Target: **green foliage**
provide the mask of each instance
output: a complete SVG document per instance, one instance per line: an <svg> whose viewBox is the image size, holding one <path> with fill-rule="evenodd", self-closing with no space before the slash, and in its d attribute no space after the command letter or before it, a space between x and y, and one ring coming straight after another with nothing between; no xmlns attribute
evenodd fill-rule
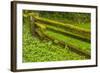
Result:
<svg viewBox="0 0 100 73"><path fill-rule="evenodd" d="M69 23L73 24L74 21L74 24L78 24L82 24L89 23L91 19L90 18L91 14L90 16L90 13L82 13L68 12L55 12L45 11L44 11L37 12L41 15L39 16L42 17L48 18L54 20L61 21L59 22Z"/></svg>
<svg viewBox="0 0 100 73"><path fill-rule="evenodd" d="M82 23L80 24L89 23L91 21L91 17L90 19L91 15L90 13L84 13L70 12L57 12L53 11L55 12L51 11L36 11L28 10L24 10L23 12L24 14L33 13L38 14L39 17L44 17L50 19L55 20L66 23L72 23L73 25L73 21L75 25L75 23L79 24Z"/></svg>
<svg viewBox="0 0 100 73"><path fill-rule="evenodd" d="M90 29L90 23L89 22L90 22L90 14L85 14L84 12L83 15L82 15L82 13L79 13L79 15L78 16L77 15L75 16L75 14L72 13L71 15L70 13L68 14L68 13L63 13L63 12L56 12L54 13L54 12L30 11L30 10L25 10L23 11L23 62L45 62L45 61L84 60L84 59L88 59L85 56L80 55L74 52L70 51L70 49L67 47L67 44L66 45L65 47L62 47L61 45L58 45L54 43L58 43L58 40L51 41L51 40L46 40L44 39L44 40L42 40L38 37L36 35L32 35L32 32L30 31L31 30L30 24L31 24L29 17L27 16L29 13L34 13L35 14L36 13L36 16L38 15L39 17L44 17L49 19L52 19L57 21L60 21L65 23L73 23L73 25L75 24L75 26L83 27L83 28ZM77 46L83 49L81 49L90 53L90 50L91 50L90 48L92 48L90 47L90 43L84 42L74 38L72 38L68 36L61 35L54 32L52 32L48 30L48 31L45 31L49 35L57 38L57 39L61 40L67 43L67 42L71 44L74 44L75 46ZM86 25L81 25L81 23L78 23L80 22L83 21L83 17L81 17L81 14L82 16L86 15L86 17L84 17L84 18L88 18L86 20L84 20L84 22L82 24L86 24ZM74 20L75 18L74 17L77 17L78 18L78 20ZM42 28L45 28L44 26L41 26ZM72 14L73 14L74 17L72 17ZM87 24L89 27L86 27ZM25 17L24 14L26 14ZM79 16L80 18L78 18ZM82 18L81 20L80 18ZM72 19L72 21L70 19ZM74 24L73 22L75 22ZM77 23L78 25L76 25ZM66 16L66 15L68 15ZM78 13L77 13L78 14ZM80 20L79 19L80 19ZM70 21L69 21L70 20ZM76 22L75 22L76 21ZM85 46L84 46L85 45Z"/></svg>

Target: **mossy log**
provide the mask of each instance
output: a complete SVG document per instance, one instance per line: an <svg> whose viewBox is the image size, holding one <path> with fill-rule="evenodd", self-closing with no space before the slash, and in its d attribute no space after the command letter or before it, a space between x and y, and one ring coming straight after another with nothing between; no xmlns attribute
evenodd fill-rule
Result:
<svg viewBox="0 0 100 73"><path fill-rule="evenodd" d="M83 35L73 33L65 30L61 28L57 28L50 25L43 24L35 22L35 23L37 27L41 27L41 28L50 30L55 32L60 33L64 35L65 35L79 39L87 42L90 42L90 38L89 38L85 36L81 36Z"/></svg>
<svg viewBox="0 0 100 73"><path fill-rule="evenodd" d="M49 25L50 25L61 28L73 33L78 34L79 34L86 37L90 39L92 37L90 36L91 34L90 30L88 30L81 28L78 27L70 24L66 24L59 22L47 19L46 18L34 17L35 18L37 22L43 23Z"/></svg>

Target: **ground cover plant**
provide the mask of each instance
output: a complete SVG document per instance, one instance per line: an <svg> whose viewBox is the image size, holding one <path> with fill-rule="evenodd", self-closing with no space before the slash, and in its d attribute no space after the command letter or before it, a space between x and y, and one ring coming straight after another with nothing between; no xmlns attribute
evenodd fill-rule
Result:
<svg viewBox="0 0 100 73"><path fill-rule="evenodd" d="M91 15L88 13L82 13L64 12L57 12L43 11L39 11L23 10L23 62L38 62L55 61L73 60L83 60L90 59L91 53L91 47L90 42L84 41L87 39L80 40L83 38L76 38L80 36L87 37L82 34L77 34L71 29L69 30L67 29L63 30L63 28L52 26L50 25L52 24L46 25L47 23L42 22L38 20L29 21L33 18L30 16L42 18L49 20L52 20L56 22L59 22L65 24L72 25L73 28L76 27L80 29L84 29L81 33L85 32L83 31L85 30L90 32L90 19ZM70 49L74 45L76 50L76 47L80 49L77 49L82 51L82 52L86 54L87 55L77 53L77 52ZM61 45L56 42L64 42L64 45ZM63 33L61 33L65 31L67 33L66 35ZM35 23L36 27L35 28L31 27L34 26ZM34 31L38 32L34 34ZM74 30L79 31L76 29L72 29ZM90 40L91 38L89 37L88 39ZM71 44L72 46L67 46ZM89 57L85 56L88 55L89 55ZM90 36L90 35L91 34L87 35ZM54 38L53 39L53 40L50 39ZM42 31L43 29L43 33ZM85 34L87 34L86 32ZM35 29L37 30L34 30ZM74 36L76 37L73 37Z"/></svg>

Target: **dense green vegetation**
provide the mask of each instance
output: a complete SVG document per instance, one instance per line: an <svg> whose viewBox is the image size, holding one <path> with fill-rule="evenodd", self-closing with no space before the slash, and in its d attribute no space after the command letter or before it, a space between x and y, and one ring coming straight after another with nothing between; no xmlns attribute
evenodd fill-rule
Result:
<svg viewBox="0 0 100 73"><path fill-rule="evenodd" d="M39 62L50 61L54 61L71 60L81 60L88 59L85 56L77 54L76 52L71 51L68 47L60 45L55 44L55 41L57 42L57 40L53 41L51 40L45 39L41 39L36 35L32 35L31 26L30 18L27 16L25 17L24 15L23 20L23 62ZM23 14L27 14L26 15L31 12L32 13L34 13L40 17L44 17L45 18L50 19L61 22L65 23L69 23L75 26L76 26L90 30L90 14L84 13L72 13L50 12L34 11L29 11L25 10L24 9ZM83 41L80 40L69 36L61 35L57 33L53 32L49 30L45 31L45 33L51 36L63 41L67 43L67 42L75 45L76 46L80 47L81 49L90 53L91 47L90 48L90 43Z"/></svg>
<svg viewBox="0 0 100 73"><path fill-rule="evenodd" d="M90 20L91 22L90 17L91 16L90 13L82 13L68 12L52 12L42 11L38 11L40 17L43 17L54 20L65 23L70 24L72 24L79 27L87 29L90 29ZM35 12L36 12L36 11L35 10ZM86 27L86 25L87 25L87 26Z"/></svg>

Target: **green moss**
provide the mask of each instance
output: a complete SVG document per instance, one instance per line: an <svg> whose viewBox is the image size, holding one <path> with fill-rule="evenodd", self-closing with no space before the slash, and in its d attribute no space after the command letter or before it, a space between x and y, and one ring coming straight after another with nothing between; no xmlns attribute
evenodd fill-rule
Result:
<svg viewBox="0 0 100 73"><path fill-rule="evenodd" d="M48 35L53 37L57 39L65 42L70 44L74 44L73 45L78 47L82 50L86 52L90 52L91 48L91 47L90 43L82 41L78 39L77 39L67 36L62 35L51 31L45 31Z"/></svg>

